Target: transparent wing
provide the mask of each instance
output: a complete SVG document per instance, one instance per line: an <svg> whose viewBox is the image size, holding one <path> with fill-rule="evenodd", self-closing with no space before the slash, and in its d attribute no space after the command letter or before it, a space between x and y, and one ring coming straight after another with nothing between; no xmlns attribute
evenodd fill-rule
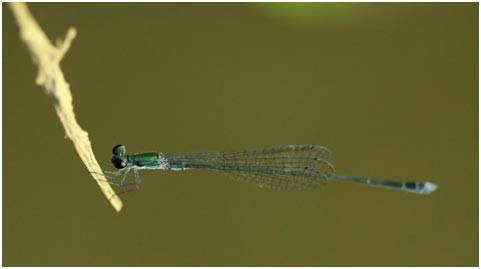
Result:
<svg viewBox="0 0 481 269"><path fill-rule="evenodd" d="M307 190L322 186L326 181L328 177L334 173L334 168L329 161L331 152L325 147L314 145L290 145L268 148L264 148L234 152L201 153L179 154L163 154L169 164L169 169L210 169L229 176L238 181L242 182L253 183L262 188L267 188L275 190Z"/></svg>

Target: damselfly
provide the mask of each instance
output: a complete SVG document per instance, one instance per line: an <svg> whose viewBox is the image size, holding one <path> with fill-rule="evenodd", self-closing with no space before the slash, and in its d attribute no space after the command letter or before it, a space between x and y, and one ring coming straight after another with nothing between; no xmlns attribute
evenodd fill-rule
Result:
<svg viewBox="0 0 481 269"><path fill-rule="evenodd" d="M194 169L214 170L242 182L253 183L262 188L277 190L298 190L302 191L320 187L329 181L344 181L420 194L429 194L438 188L435 183L420 181L399 182L384 180L336 175L334 168L330 161L331 153L329 149L316 145L291 145L231 152L196 153L178 154L170 154L159 152L146 152L127 155L125 146L118 145L113 148L114 155L111 161L117 171L113 173L113 178L121 177L120 183L111 183L120 186L124 186L130 171L134 172L136 188L139 188L140 182L139 170L146 169L154 169L180 171Z"/></svg>

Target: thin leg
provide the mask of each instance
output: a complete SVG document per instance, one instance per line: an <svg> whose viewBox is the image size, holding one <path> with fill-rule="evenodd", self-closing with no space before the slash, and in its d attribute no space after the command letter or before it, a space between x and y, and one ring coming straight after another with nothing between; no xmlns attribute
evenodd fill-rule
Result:
<svg viewBox="0 0 481 269"><path fill-rule="evenodd" d="M103 173L95 172L89 172L92 174L96 174L103 175L107 178L113 180L121 175L121 172L119 171L114 172L110 171L104 171ZM130 183L121 185L120 183L113 182L104 180L96 179L97 180L101 181L106 182L118 188L123 188L125 187L134 185L136 183ZM124 194L128 192L134 191L138 189L138 186L137 189L133 188L129 189L119 192L117 192L114 194L112 196L109 200L118 195ZM111 174L109 175L104 175L106 174ZM140 178L139 181L140 183Z"/></svg>
<svg viewBox="0 0 481 269"><path fill-rule="evenodd" d="M141 181L138 170L136 169L134 169L135 181L136 188L138 191L140 184Z"/></svg>
<svg viewBox="0 0 481 269"><path fill-rule="evenodd" d="M123 186L127 178L127 176L131 168L129 166L125 171L122 179L120 183L120 186Z"/></svg>
<svg viewBox="0 0 481 269"><path fill-rule="evenodd" d="M118 171L116 172L108 171L104 171L103 173L95 172L89 172L92 174L97 174L102 175L108 179L113 180L111 181L108 180L104 182L106 182L112 185L117 186L121 186L117 183L112 181L114 180L119 176L122 174ZM98 180L103 181L105 180L95 179Z"/></svg>
<svg viewBox="0 0 481 269"><path fill-rule="evenodd" d="M110 171L104 171L103 170L104 174L109 174L112 179L114 179L121 175L121 172L119 171L114 171L116 172Z"/></svg>

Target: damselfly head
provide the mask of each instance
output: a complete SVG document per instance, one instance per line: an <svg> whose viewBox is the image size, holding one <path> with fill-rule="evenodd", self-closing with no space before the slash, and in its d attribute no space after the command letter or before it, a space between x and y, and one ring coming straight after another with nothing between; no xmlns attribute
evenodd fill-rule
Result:
<svg viewBox="0 0 481 269"><path fill-rule="evenodd" d="M111 161L115 168L119 169L123 169L127 167L128 163L126 154L126 150L125 146L121 145L118 145L113 148L113 153L114 155Z"/></svg>

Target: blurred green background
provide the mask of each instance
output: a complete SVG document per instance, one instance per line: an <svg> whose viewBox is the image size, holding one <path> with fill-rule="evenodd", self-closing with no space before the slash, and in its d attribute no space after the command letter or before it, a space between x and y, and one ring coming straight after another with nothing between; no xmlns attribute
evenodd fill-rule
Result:
<svg viewBox="0 0 481 269"><path fill-rule="evenodd" d="M478 3L353 3L275 4L237 3L63 4L29 4L35 17L52 40L64 36L69 25L77 28L79 34L61 65L72 88L78 121L88 132L99 160L109 162L113 145L123 143L130 153L149 150L171 152L234 150L285 144L321 144L333 150L337 173L400 180L425 179L438 183L441 188L429 197L350 184L332 182L322 189L309 192L275 192L237 183L215 173L200 171L173 172L143 171L141 190L122 195L124 210L119 214L113 210L80 160L42 89L33 83L37 72L26 49L19 39L18 30L7 4L3 7L3 266L14 266L401 266L478 266Z"/></svg>

